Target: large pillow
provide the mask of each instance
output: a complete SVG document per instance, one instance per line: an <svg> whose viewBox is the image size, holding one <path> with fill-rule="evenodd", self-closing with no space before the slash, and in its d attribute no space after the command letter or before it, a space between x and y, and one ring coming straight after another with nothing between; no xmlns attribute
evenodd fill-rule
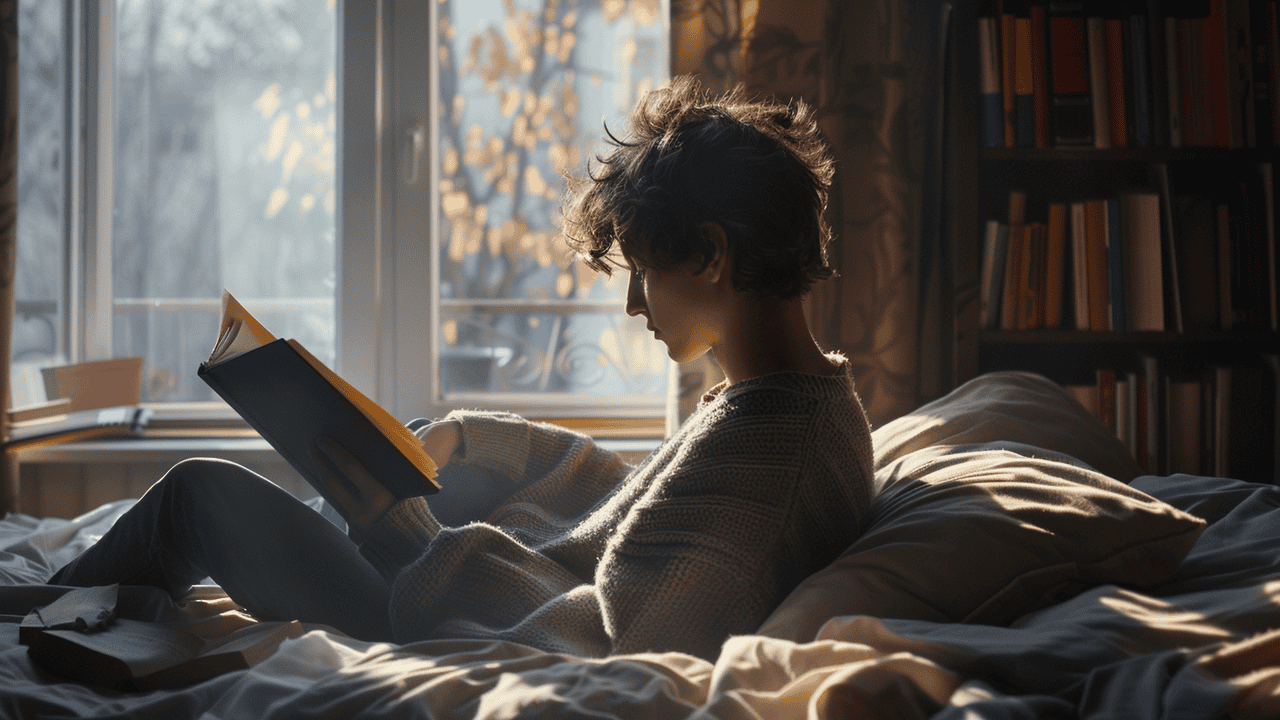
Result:
<svg viewBox="0 0 1280 720"><path fill-rule="evenodd" d="M946 395L876 429L872 434L876 471L915 450L942 445L958 445L1005 441L1015 442L1071 457L1108 476L1127 482L1141 474L1140 468L1130 452L1102 422L1092 415L1060 386L1045 377L1028 372L1006 371L986 374L969 381Z"/></svg>
<svg viewBox="0 0 1280 720"><path fill-rule="evenodd" d="M1172 576L1205 525L1203 521L1102 474L1063 459L1050 459L1039 449L1012 441L969 445L943 445L920 448L882 466L876 474L881 490L871 506L866 531L836 562L802 582L759 629L760 634L803 642L812 641L823 624L832 617L848 615L1005 625L1021 615L1066 599L1094 585L1112 583L1146 587Z"/></svg>

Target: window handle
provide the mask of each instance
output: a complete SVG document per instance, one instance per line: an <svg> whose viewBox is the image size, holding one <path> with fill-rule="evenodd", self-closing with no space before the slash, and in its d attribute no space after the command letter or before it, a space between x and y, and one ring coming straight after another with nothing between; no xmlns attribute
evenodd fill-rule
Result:
<svg viewBox="0 0 1280 720"><path fill-rule="evenodd" d="M417 123L406 131L404 156L405 160L405 182L410 185L418 183L421 173L422 156L425 150L426 140L426 131L423 123Z"/></svg>

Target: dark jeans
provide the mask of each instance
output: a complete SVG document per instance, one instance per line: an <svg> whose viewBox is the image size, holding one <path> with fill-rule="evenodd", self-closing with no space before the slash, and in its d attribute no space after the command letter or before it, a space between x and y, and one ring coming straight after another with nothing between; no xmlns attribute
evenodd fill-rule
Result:
<svg viewBox="0 0 1280 720"><path fill-rule="evenodd" d="M276 485L238 464L212 459L192 459L177 464L138 501L99 541L54 575L48 583L84 587L118 583L161 587L176 599L208 576L218 583L234 601L262 620L297 620L328 625L358 639L377 641L391 640L388 612L389 591L386 581L359 553L356 546L341 529Z"/></svg>

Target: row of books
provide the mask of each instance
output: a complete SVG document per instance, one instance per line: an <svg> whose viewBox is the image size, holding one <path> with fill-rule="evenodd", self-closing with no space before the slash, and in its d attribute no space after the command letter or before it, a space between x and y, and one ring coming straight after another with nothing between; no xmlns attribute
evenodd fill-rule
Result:
<svg viewBox="0 0 1280 720"><path fill-rule="evenodd" d="M1011 193L1009 219L986 222L980 293L982 328L992 330L1061 329L1130 332L1204 332L1238 330L1277 330L1280 326L1277 299L1277 254L1270 164L1263 164L1243 178L1221 180L1218 194L1137 192L1077 201L1049 200L1045 217L1026 218L1026 193L1017 189Z"/></svg>
<svg viewBox="0 0 1280 720"><path fill-rule="evenodd" d="M1161 373L1160 363L1152 357L1144 358L1139 369L1099 368L1095 383L1063 386L1090 412L1100 419L1132 453L1145 473L1165 475L1179 473L1235 478L1255 482L1280 483L1280 463L1277 459L1280 399L1280 357L1264 354L1253 361L1206 367L1195 373Z"/></svg>
<svg viewBox="0 0 1280 720"><path fill-rule="evenodd" d="M982 97L984 141L987 147L1094 147L1099 149L1133 147L1276 147L1280 142L1280 43L1276 1L1228 0L1053 2L1034 0L994 0L984 6L978 19L980 87Z"/></svg>

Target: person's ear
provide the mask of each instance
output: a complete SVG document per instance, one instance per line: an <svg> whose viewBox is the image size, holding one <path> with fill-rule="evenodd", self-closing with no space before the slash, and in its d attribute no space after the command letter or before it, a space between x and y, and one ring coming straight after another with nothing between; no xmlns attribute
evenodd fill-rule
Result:
<svg viewBox="0 0 1280 720"><path fill-rule="evenodd" d="M698 274L710 282L715 283L728 272L729 259L727 234L724 229L719 223L711 222L704 222L699 226L698 231L705 243L711 250L710 256L705 256L703 265Z"/></svg>

